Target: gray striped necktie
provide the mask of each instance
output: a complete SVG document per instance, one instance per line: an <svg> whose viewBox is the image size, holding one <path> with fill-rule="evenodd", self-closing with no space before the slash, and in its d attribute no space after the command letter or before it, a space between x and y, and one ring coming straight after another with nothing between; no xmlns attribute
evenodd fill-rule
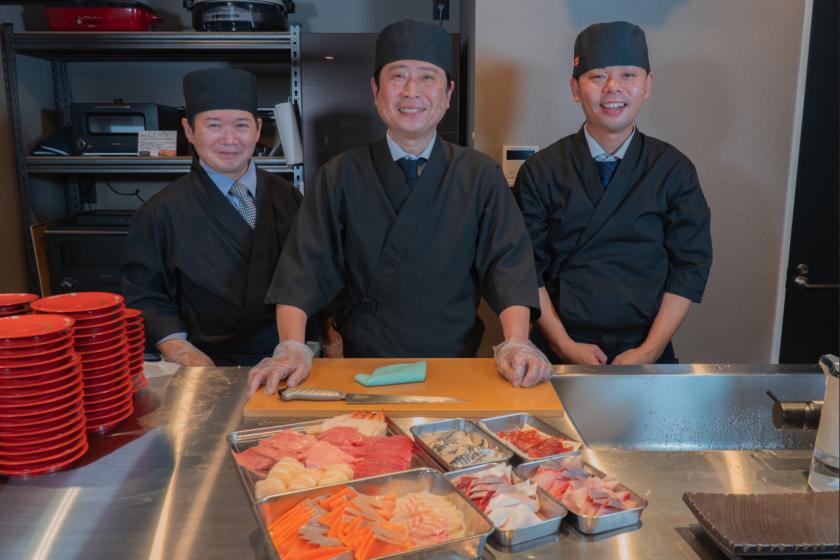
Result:
<svg viewBox="0 0 840 560"><path fill-rule="evenodd" d="M237 200L239 213L252 229L255 229L256 213L256 209L255 204L246 186L236 181L231 188L230 191Z"/></svg>

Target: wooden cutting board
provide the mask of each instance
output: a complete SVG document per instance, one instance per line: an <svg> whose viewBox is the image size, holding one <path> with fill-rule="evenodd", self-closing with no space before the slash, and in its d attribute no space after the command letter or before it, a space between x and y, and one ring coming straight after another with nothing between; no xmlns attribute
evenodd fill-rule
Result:
<svg viewBox="0 0 840 560"><path fill-rule="evenodd" d="M497 373L493 359L427 359L427 374L425 382L367 388L353 380L356 373L370 373L375 369L385 365L418 361L410 359L315 359L309 376L302 386L334 389L346 392L399 395L428 395L458 397L466 401L458 403L359 405L348 404L343 401L281 401L278 395L266 395L261 389L245 404L245 416L294 417L321 417L372 408L385 410L390 416L399 417L421 416L430 417L484 417L516 412L526 412L545 417L562 417L563 408L550 383L545 383L533 388L515 388Z"/></svg>

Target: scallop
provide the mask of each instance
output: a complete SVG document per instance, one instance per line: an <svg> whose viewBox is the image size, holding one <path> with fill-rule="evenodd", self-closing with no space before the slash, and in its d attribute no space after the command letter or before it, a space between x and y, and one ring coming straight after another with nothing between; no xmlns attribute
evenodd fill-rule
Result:
<svg viewBox="0 0 840 560"><path fill-rule="evenodd" d="M287 489L286 485L280 480L276 478L266 478L268 479L261 480L256 483L254 489L257 499L270 495L281 493L286 491Z"/></svg>

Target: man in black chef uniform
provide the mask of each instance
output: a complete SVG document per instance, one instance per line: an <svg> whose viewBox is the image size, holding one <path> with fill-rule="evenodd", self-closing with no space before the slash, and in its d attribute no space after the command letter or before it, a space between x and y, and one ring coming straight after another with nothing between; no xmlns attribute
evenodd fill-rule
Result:
<svg viewBox="0 0 840 560"><path fill-rule="evenodd" d="M166 360L187 366L252 365L274 349L277 338L273 307L263 302L276 264L303 197L284 179L256 168L251 158L263 124L257 114L257 79L248 72L236 69L206 69L188 74L183 81L186 116L182 121L183 129L195 152L191 172L163 189L140 208L130 228L121 269L123 290L127 305L142 310L149 342L155 344Z"/></svg>
<svg viewBox="0 0 840 560"><path fill-rule="evenodd" d="M587 120L578 132L560 140L530 158L519 171L514 190L533 243L542 314L532 336L553 361L587 364L677 363L671 341L693 302L701 302L712 260L710 214L692 162L671 145L641 133L634 121L644 102L650 97L653 81L644 33L640 27L624 22L594 24L580 33L575 42L571 90L574 100L580 104Z"/></svg>
<svg viewBox="0 0 840 560"><path fill-rule="evenodd" d="M301 211L281 257L266 300L278 304L277 316L281 342L273 355L251 371L250 390L255 391L263 381L271 394L283 378L293 387L308 375L312 353L302 343L307 317L338 295L335 323L343 339L345 357L475 357L484 328L476 312L482 294L500 318L505 339L496 349L497 370L515 386L532 386L547 378L551 368L543 355L528 341L529 319L539 308L530 242L519 211L497 163L478 152L445 142L435 132L448 106L454 87L451 74L451 38L445 30L428 23L404 21L387 26L378 37L371 86L377 112L388 129L385 139L347 151L325 164L307 191Z"/></svg>

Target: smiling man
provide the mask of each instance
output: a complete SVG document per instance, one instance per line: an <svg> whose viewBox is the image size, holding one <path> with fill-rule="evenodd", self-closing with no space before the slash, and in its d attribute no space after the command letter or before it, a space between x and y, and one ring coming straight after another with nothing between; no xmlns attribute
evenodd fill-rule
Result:
<svg viewBox="0 0 840 560"><path fill-rule="evenodd" d="M257 115L257 87L254 75L238 69L211 69L190 73L183 80L186 118L181 122L186 136L196 152L190 173L167 186L142 206L132 224L125 247L122 268L122 289L128 305L143 311L148 342L155 344L166 360L189 366L252 365L275 347L277 336L273 307L263 302L281 250L301 202L301 194L285 180L256 168L251 158L259 138L262 121Z"/></svg>
<svg viewBox="0 0 840 560"><path fill-rule="evenodd" d="M497 163L478 152L442 141L435 129L448 108L453 91L451 36L436 25L404 20L386 27L378 37L371 86L374 104L387 129L386 137L375 143L347 151L325 164L307 193L297 221L284 250L267 299L278 304L277 316L281 342L273 355L251 371L250 391L265 383L267 392L273 392L283 378L293 387L308 375L312 354L302 343L306 319L338 295L335 325L342 336L345 357L387 357L406 358L475 356L484 328L476 312L482 294L500 318L506 340L497 347L497 370L515 386L531 386L547 378L551 370L544 356L528 341L529 320L539 309L531 248L522 218Z"/></svg>
<svg viewBox="0 0 840 560"><path fill-rule="evenodd" d="M580 104L587 121L577 133L564 138L531 157L519 171L514 190L533 242L542 313L532 339L554 361L595 365L606 364L677 363L671 341L693 302L700 303L712 262L709 209L702 193L695 168L688 158L670 145L644 134L634 124L642 105L651 97L653 83L644 31L626 21L594 24L580 33L575 42L571 90L573 99Z"/></svg>

